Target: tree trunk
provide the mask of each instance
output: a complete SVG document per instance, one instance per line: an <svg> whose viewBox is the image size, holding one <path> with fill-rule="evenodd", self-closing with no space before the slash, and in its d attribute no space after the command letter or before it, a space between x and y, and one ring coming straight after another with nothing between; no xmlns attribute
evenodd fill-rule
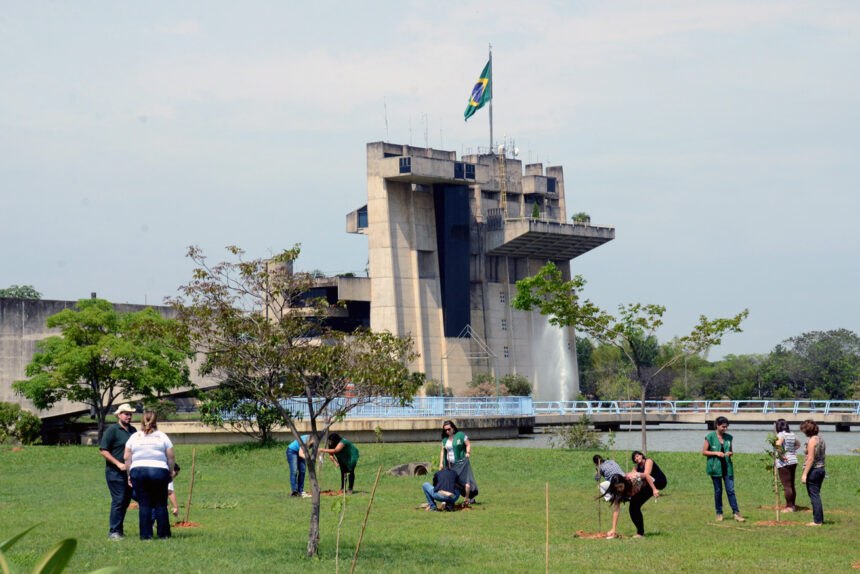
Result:
<svg viewBox="0 0 860 574"><path fill-rule="evenodd" d="M308 477L310 482L312 497L308 544L307 545L307 558L318 557L318 550L320 535L319 525L320 513L320 486L317 479L316 468L316 460L312 458L310 460L306 460Z"/></svg>
<svg viewBox="0 0 860 574"><path fill-rule="evenodd" d="M106 412L102 409L98 409L97 414L97 420L98 440L100 444L102 437L105 430L105 418Z"/></svg>

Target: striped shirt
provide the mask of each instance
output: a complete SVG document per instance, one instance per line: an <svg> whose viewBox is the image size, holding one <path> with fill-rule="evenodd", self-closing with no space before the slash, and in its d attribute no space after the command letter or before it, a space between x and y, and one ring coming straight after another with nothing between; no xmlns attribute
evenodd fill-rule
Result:
<svg viewBox="0 0 860 574"><path fill-rule="evenodd" d="M778 433L778 438L783 439L783 450L782 457L778 457L776 460L777 468L782 468L787 466L796 465L798 462L796 451L798 443L796 435L791 432L786 432L785 431Z"/></svg>
<svg viewBox="0 0 860 574"><path fill-rule="evenodd" d="M624 475L624 472L615 460L609 459L600 464L599 468L599 472L606 480L610 480L613 475Z"/></svg>

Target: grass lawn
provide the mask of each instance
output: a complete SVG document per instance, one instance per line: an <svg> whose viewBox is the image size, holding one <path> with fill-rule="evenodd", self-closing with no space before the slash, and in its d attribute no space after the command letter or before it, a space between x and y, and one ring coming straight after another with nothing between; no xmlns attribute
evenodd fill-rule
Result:
<svg viewBox="0 0 860 574"><path fill-rule="evenodd" d="M736 488L745 523L715 522L711 481L704 473L705 459L697 453L651 453L668 476L669 485L657 503L649 501L644 508L646 538L632 539L635 530L625 510L619 520L620 540L573 538L576 531L598 532L597 506L591 452L490 447L480 442L473 444L473 469L482 492L473 510L451 513L430 513L416 509L423 501L421 485L427 477L396 478L383 474L390 466L413 461L439 461L437 446L409 444L361 444L355 494L350 499L341 533L341 571L348 572L378 466L384 467L359 555L356 572L544 572L545 532L545 483L550 487L550 571L555 572L742 572L757 571L848 572L860 561L860 456L828 456L828 478L822 489L826 525L807 529L812 513L785 514L783 519L800 521L797 526L756 526L754 522L774 519L774 499L772 477L763 468L763 455L735 454ZM143 542L137 539L137 510L128 511L125 541L108 541L109 494L104 479L104 463L95 447L0 447L0 541L34 524L43 523L6 554L22 571L63 537L78 538L78 549L68 571L83 572L110 565L151 573L334 572L337 515L332 509L332 498L322 498L320 560L305 559L310 500L289 498L289 480L283 445L269 449L197 446L197 471L190 520L202 526L192 529L174 529L172 540ZM183 519L190 478L192 446L177 445L177 458L183 469L176 484ZM324 465L323 489L339 487L339 472L328 462ZM798 505L810 506L798 471ZM612 507L602 502L602 529L608 529ZM618 452L623 467L629 453Z"/></svg>

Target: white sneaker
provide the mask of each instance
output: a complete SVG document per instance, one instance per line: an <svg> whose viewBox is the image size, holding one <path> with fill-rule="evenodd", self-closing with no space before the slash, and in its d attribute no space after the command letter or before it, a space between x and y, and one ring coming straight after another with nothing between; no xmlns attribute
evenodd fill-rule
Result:
<svg viewBox="0 0 860 574"><path fill-rule="evenodd" d="M302 492L301 495L302 498L311 498L312 496L313 495L307 492Z"/></svg>

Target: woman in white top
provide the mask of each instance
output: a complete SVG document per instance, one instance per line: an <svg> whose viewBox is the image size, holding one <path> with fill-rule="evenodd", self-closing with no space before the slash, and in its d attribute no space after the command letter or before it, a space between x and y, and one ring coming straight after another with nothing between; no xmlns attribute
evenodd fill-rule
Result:
<svg viewBox="0 0 860 574"><path fill-rule="evenodd" d="M152 520L153 510L157 524L157 533L159 538L170 538L171 534L167 509L168 485L174 475L175 457L172 443L166 434L157 430L157 414L151 410L143 413L142 430L137 432L128 439L125 450L125 462L129 471L129 483L136 490L139 506L139 530L141 540L153 539L153 524Z"/></svg>
<svg viewBox="0 0 860 574"><path fill-rule="evenodd" d="M789 425L785 419L778 419L774 426L778 437L775 443L777 455L776 464L779 477L782 484L786 503L785 512L792 512L796 510L795 505L796 496L795 477L798 461L796 453L798 443L796 435L790 431Z"/></svg>

